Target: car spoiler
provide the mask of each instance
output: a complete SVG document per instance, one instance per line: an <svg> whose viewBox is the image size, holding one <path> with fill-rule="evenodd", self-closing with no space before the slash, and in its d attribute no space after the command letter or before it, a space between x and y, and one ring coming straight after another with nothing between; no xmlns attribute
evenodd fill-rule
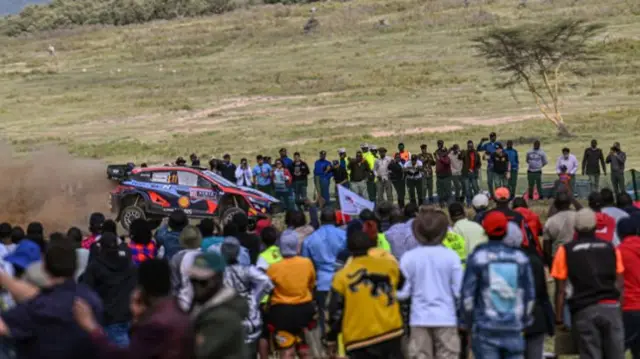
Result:
<svg viewBox="0 0 640 359"><path fill-rule="evenodd" d="M133 164L114 164L112 165L108 165L106 170L108 179L116 181L122 181L128 179L134 167Z"/></svg>

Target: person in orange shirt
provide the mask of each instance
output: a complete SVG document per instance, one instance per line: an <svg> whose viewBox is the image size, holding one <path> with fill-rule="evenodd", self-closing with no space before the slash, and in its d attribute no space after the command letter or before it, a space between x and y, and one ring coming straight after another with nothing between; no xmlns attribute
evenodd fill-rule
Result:
<svg viewBox="0 0 640 359"><path fill-rule="evenodd" d="M302 359L307 358L309 354L309 347L305 340L305 333L315 326L315 306L313 300L313 296L316 280L314 265L310 259L298 255L298 236L296 232L291 231L284 233L280 239L280 251L283 258L282 260L269 266L267 274L275 286L270 301L270 307L268 311L268 329L273 332L276 346L280 351L280 359L292 359L297 356Z"/></svg>
<svg viewBox="0 0 640 359"><path fill-rule="evenodd" d="M624 267L620 253L612 243L596 238L596 213L590 209L581 209L576 214L575 223L576 239L559 248L554 259L551 274L556 280L556 325L563 326L567 324L563 319L566 294L567 281L571 282L572 294L567 298L571 319L571 327L578 342L580 358L624 358L624 332L620 301L620 296L622 287Z"/></svg>

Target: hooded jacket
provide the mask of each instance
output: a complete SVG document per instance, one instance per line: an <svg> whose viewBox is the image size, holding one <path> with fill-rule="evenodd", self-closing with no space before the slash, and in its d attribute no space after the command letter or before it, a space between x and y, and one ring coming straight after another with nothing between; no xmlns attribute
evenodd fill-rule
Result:
<svg viewBox="0 0 640 359"><path fill-rule="evenodd" d="M171 260L171 258L181 250L183 249L179 239L181 231L173 230L167 226L163 226L156 232L155 237L159 247L164 247L164 256L167 260Z"/></svg>
<svg viewBox="0 0 640 359"><path fill-rule="evenodd" d="M104 251L95 257L91 263L86 268L82 281L96 292L103 302L104 308L104 325L129 322L131 318L129 306L131 294L135 287L137 282L137 270L135 265L132 260L130 252L120 249L112 251Z"/></svg>
<svg viewBox="0 0 640 359"><path fill-rule="evenodd" d="M216 358L221 359L244 359L248 357L244 328L242 324L248 313L247 302L231 288L224 287L201 306L195 307L192 315L195 334L195 359L202 359Z"/></svg>
<svg viewBox="0 0 640 359"><path fill-rule="evenodd" d="M621 255L624 266L624 286L622 306L623 311L640 311L640 236L636 233L635 235L625 236L622 244L618 247Z"/></svg>

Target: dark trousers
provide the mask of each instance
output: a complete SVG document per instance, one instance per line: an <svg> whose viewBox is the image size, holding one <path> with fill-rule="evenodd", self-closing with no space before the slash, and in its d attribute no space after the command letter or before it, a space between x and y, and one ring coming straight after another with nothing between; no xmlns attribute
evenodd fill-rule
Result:
<svg viewBox="0 0 640 359"><path fill-rule="evenodd" d="M419 205L421 205L424 199L422 188L422 178L418 179L406 179L407 189L409 193L410 202Z"/></svg>
<svg viewBox="0 0 640 359"><path fill-rule="evenodd" d="M451 194L451 176L437 176L436 183L439 203L442 206L449 202Z"/></svg>
<svg viewBox="0 0 640 359"><path fill-rule="evenodd" d="M461 175L453 175L451 178L451 184L453 185L453 189L455 194L455 201L464 202L464 191L463 180Z"/></svg>
<svg viewBox="0 0 640 359"><path fill-rule="evenodd" d="M367 183L367 191L370 202L371 201L375 203L377 194L377 190L375 181L373 180L368 180Z"/></svg>
<svg viewBox="0 0 640 359"><path fill-rule="evenodd" d="M529 200L533 199L534 190L534 186L537 188L538 194L541 200L543 195L542 188L542 173L540 172L530 172L530 170L527 174L528 186L528 194Z"/></svg>
<svg viewBox="0 0 640 359"><path fill-rule="evenodd" d="M518 170L511 170L510 175L510 177L508 181L508 187L510 191L511 197L511 198L515 198L517 192L518 174Z"/></svg>
<svg viewBox="0 0 640 359"><path fill-rule="evenodd" d="M612 191L616 194L624 193L626 191L625 184L624 172L616 172L612 171L611 174Z"/></svg>
<svg viewBox="0 0 640 359"><path fill-rule="evenodd" d="M578 341L579 354L581 359L620 358L624 358L624 330L620 305L616 304L594 304L577 312L572 314L572 330L574 330Z"/></svg>
<svg viewBox="0 0 640 359"><path fill-rule="evenodd" d="M398 207L403 208L405 204L406 186L406 182L403 178L402 180L396 180L392 181L393 186L395 189L397 196Z"/></svg>
<svg viewBox="0 0 640 359"><path fill-rule="evenodd" d="M623 317L625 337L625 349L630 351L633 359L640 359L640 311L623 311Z"/></svg>
<svg viewBox="0 0 640 359"><path fill-rule="evenodd" d="M293 184L294 193L295 199L295 203L298 205L304 202L304 201L307 197L307 182L306 180L304 181L294 181Z"/></svg>
<svg viewBox="0 0 640 359"><path fill-rule="evenodd" d="M314 296L315 294L315 300L317 308L318 324L320 329L320 333L324 336L325 332L325 327L326 309L327 303L326 303L328 295L328 291L315 291Z"/></svg>
<svg viewBox="0 0 640 359"><path fill-rule="evenodd" d="M355 350L349 351L347 354L350 359L403 359L404 357L402 351L401 338L395 338L390 340Z"/></svg>
<svg viewBox="0 0 640 359"><path fill-rule="evenodd" d="M426 196L427 196L429 202L432 203L434 194L433 189L434 183L432 175L428 177L424 176L422 180L422 193ZM423 198L420 200L422 201L425 199ZM421 204L422 202L418 203Z"/></svg>
<svg viewBox="0 0 640 359"><path fill-rule="evenodd" d="M480 193L480 190L478 180L478 173L473 172L464 176L464 181L465 194L467 199L467 203L470 205L473 198L476 194Z"/></svg>

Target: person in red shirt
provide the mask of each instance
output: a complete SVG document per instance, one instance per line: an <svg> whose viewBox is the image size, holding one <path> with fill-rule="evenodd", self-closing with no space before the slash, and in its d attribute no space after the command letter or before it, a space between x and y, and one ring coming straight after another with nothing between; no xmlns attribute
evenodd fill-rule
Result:
<svg viewBox="0 0 640 359"><path fill-rule="evenodd" d="M618 240L614 240L616 237L616 222L614 218L606 214L601 212L603 205L602 197L599 192L594 192L589 195L588 200L589 207L596 213L596 237L604 241L613 242L614 247L619 245Z"/></svg>
<svg viewBox="0 0 640 359"><path fill-rule="evenodd" d="M625 350L631 350L632 358L636 359L640 358L640 214L635 214L631 217L622 219L618 224L618 233L623 242L618 247L625 268L624 275L624 285L622 305L625 334Z"/></svg>
<svg viewBox="0 0 640 359"><path fill-rule="evenodd" d="M534 212L528 208L528 205L525 199L521 197L518 197L513 200L512 205L512 209L517 212L521 214L524 218L531 232L533 239L535 242L535 246L538 253L541 257L543 254L542 246L541 244L540 237L543 231L543 227L539 216Z"/></svg>

